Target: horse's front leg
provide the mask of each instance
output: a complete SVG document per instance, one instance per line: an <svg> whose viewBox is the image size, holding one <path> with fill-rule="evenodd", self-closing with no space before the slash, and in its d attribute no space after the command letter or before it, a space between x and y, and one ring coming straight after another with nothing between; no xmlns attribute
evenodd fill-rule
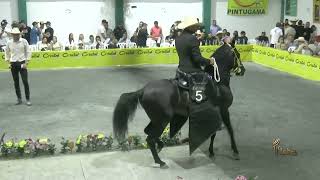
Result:
<svg viewBox="0 0 320 180"><path fill-rule="evenodd" d="M158 138L154 138L150 136L148 136L146 140L148 145L150 149L155 162L156 163L160 165L160 168L164 169L168 168L168 167L165 162L162 161L159 156L156 148L156 145Z"/></svg>
<svg viewBox="0 0 320 180"><path fill-rule="evenodd" d="M211 138L210 144L209 147L209 157L212 158L216 155L215 154L213 151L213 144L216 134L216 133L212 135Z"/></svg>

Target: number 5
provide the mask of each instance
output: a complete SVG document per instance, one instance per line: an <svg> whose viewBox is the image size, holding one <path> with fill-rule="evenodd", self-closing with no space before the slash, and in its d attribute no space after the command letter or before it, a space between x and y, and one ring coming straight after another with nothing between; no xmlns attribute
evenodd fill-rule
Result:
<svg viewBox="0 0 320 180"><path fill-rule="evenodd" d="M201 93L203 92L201 91L196 91L196 101L198 102L202 101L203 97Z"/></svg>

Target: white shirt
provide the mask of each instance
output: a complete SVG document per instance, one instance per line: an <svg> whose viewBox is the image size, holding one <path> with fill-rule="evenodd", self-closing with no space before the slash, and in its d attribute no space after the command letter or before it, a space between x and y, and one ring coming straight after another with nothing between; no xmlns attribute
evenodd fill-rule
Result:
<svg viewBox="0 0 320 180"><path fill-rule="evenodd" d="M283 35L282 29L278 28L280 27L276 27L274 28L270 31L271 39L270 44L274 44L278 43L278 41L281 35L282 37Z"/></svg>
<svg viewBox="0 0 320 180"><path fill-rule="evenodd" d="M26 61L30 60L31 56L31 52L29 48L29 45L26 39L20 38L19 41L15 42L12 40L9 41L6 46L5 55L5 59L6 61L15 62L19 62Z"/></svg>
<svg viewBox="0 0 320 180"><path fill-rule="evenodd" d="M105 27L101 25L98 30L97 36L100 36L101 40L101 42L104 42L105 40L103 36L102 35L103 33L106 37L106 31Z"/></svg>

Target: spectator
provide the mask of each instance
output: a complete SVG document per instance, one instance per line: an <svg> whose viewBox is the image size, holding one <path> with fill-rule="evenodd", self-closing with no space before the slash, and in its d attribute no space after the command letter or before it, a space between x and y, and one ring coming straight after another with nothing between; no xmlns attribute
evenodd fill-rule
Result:
<svg viewBox="0 0 320 180"><path fill-rule="evenodd" d="M320 46L319 42L315 41L313 44L309 44L309 47L312 51L314 56L319 56L320 54Z"/></svg>
<svg viewBox="0 0 320 180"><path fill-rule="evenodd" d="M256 42L257 40L259 45L260 44L265 45L269 43L269 39L266 35L266 32L262 32L261 35L256 38Z"/></svg>
<svg viewBox="0 0 320 180"><path fill-rule="evenodd" d="M51 22L47 21L46 23L46 27L47 27L45 30L45 34L46 34L48 38L48 42L51 42L53 38L54 34L54 31L52 27L51 26Z"/></svg>
<svg viewBox="0 0 320 180"><path fill-rule="evenodd" d="M305 39L303 38L305 37L300 37L294 41L298 42L297 43L296 49L294 51L295 53L308 55L312 55L313 53L311 49L309 47Z"/></svg>
<svg viewBox="0 0 320 180"><path fill-rule="evenodd" d="M274 28L270 31L270 47L275 48L275 46L278 41L280 36L283 36L283 33L281 29L280 28L280 23L278 23L280 22L276 23L276 27Z"/></svg>
<svg viewBox="0 0 320 180"><path fill-rule="evenodd" d="M50 50L54 51L58 51L63 50L63 47L61 43L59 42L58 41L56 36L53 36L53 39L50 44Z"/></svg>
<svg viewBox="0 0 320 180"><path fill-rule="evenodd" d="M40 37L41 33L41 31L38 25L38 22L34 22L32 23L33 27L31 30L30 35L30 45L38 44L37 43Z"/></svg>
<svg viewBox="0 0 320 180"><path fill-rule="evenodd" d="M305 32L302 20L300 20L299 19L298 24L296 27L296 32L295 39L299 38L300 37L304 37L304 30Z"/></svg>
<svg viewBox="0 0 320 180"><path fill-rule="evenodd" d="M311 28L312 32L310 36L310 41L309 39L310 43L314 43L317 35L317 29L315 25L312 25Z"/></svg>
<svg viewBox="0 0 320 180"><path fill-rule="evenodd" d="M114 30L114 35L117 41L118 39L118 41L125 36L123 35L127 33L127 32L123 25L124 24L119 24Z"/></svg>
<svg viewBox="0 0 320 180"><path fill-rule="evenodd" d="M22 20L21 22L20 20L20 27L19 29L21 33L22 31L22 33L21 37L27 40L27 41L30 45L30 40L31 28L25 24L26 23Z"/></svg>
<svg viewBox="0 0 320 180"><path fill-rule="evenodd" d="M107 41L109 42L105 41L104 45L111 49L113 48L117 48L117 44L118 42L114 35L112 33L112 36L111 36L109 41Z"/></svg>
<svg viewBox="0 0 320 180"><path fill-rule="evenodd" d="M106 41L106 40L109 41L110 41L113 34L112 30L109 27L108 20L107 22L104 18L104 20L102 20L102 24L98 31L97 37L98 36L99 36L101 40L102 43Z"/></svg>
<svg viewBox="0 0 320 180"><path fill-rule="evenodd" d="M313 32L313 31L310 26L310 22L306 22L304 30L304 37L307 42L311 41L310 40L311 35Z"/></svg>
<svg viewBox="0 0 320 180"><path fill-rule="evenodd" d="M84 35L82 34L80 34L78 40L78 44L77 42L78 49L81 49L79 50L84 49L84 43L85 45L84 40Z"/></svg>
<svg viewBox="0 0 320 180"><path fill-rule="evenodd" d="M285 50L289 49L288 48L286 44L283 36L280 36L277 44L276 45L276 49Z"/></svg>
<svg viewBox="0 0 320 180"><path fill-rule="evenodd" d="M285 24L284 31L284 35L286 39L287 36L291 36L295 37L296 33L296 31L293 27L288 24Z"/></svg>
<svg viewBox="0 0 320 180"><path fill-rule="evenodd" d="M137 42L136 42L138 47L146 47L146 42L148 37L147 24L142 22L140 22L139 26L136 31L135 33L137 37Z"/></svg>
<svg viewBox="0 0 320 180"><path fill-rule="evenodd" d="M218 31L216 34L214 39L213 40L213 45L222 45L222 42L221 41L224 36L223 32L222 31Z"/></svg>
<svg viewBox="0 0 320 180"><path fill-rule="evenodd" d="M39 40L43 38L45 33L45 28L46 30L45 23L42 21L40 21L40 31L41 33L39 37Z"/></svg>
<svg viewBox="0 0 320 180"><path fill-rule="evenodd" d="M90 42L86 43L86 47L87 45L89 49L95 49L95 41L94 43L95 40L93 35L90 35L89 37L89 41Z"/></svg>
<svg viewBox="0 0 320 180"><path fill-rule="evenodd" d="M294 46L294 36L289 34L290 35L286 36L285 41L285 43L288 48Z"/></svg>
<svg viewBox="0 0 320 180"><path fill-rule="evenodd" d="M233 36L231 40L231 44L235 45L238 41L239 37L238 31L234 31L233 34Z"/></svg>
<svg viewBox="0 0 320 180"><path fill-rule="evenodd" d="M101 41L101 37L100 36L96 36L95 41L96 39L95 48L98 49L103 49L103 42Z"/></svg>
<svg viewBox="0 0 320 180"><path fill-rule="evenodd" d="M247 39L245 31L241 31L240 36L238 39L238 44L248 44L248 37Z"/></svg>
<svg viewBox="0 0 320 180"><path fill-rule="evenodd" d="M118 43L126 43L127 41L127 32L124 32L122 36L118 41Z"/></svg>
<svg viewBox="0 0 320 180"><path fill-rule="evenodd" d="M150 33L152 40L156 41L157 46L160 47L160 44L163 37L162 30L162 28L158 25L158 21L154 21L154 27L152 27Z"/></svg>
<svg viewBox="0 0 320 180"><path fill-rule="evenodd" d="M0 37L0 52L3 51L4 51L4 49L9 39L9 34L11 30L10 29L7 25L8 25L8 22L6 20L2 20L1 22Z"/></svg>
<svg viewBox="0 0 320 180"><path fill-rule="evenodd" d="M215 37L217 33L218 32L222 30L220 26L218 26L216 20L212 20L212 25L210 27L210 35L211 33L212 37Z"/></svg>
<svg viewBox="0 0 320 180"><path fill-rule="evenodd" d="M76 49L76 45L75 45L73 33L70 33L68 39L68 40L65 45L65 50L75 50Z"/></svg>
<svg viewBox="0 0 320 180"><path fill-rule="evenodd" d="M41 51L45 51L49 50L49 46L48 42L47 37L43 37L42 41L38 43L38 49Z"/></svg>

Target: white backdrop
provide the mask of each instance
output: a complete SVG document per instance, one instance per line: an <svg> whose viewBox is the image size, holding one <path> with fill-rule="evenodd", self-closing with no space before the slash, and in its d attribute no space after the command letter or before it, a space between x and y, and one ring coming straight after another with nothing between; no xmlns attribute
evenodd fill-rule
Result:
<svg viewBox="0 0 320 180"><path fill-rule="evenodd" d="M127 29L130 38L132 36L140 21L146 22L148 25L148 31L150 34L150 29L154 26L153 23L157 20L162 28L164 36L167 36L169 33L171 25L177 20L181 20L183 16L193 16L198 17L202 21L202 2L178 3L163 2L159 1L160 2L129 2L124 6L126 6L125 15L125 25ZM131 8L131 6L135 6L138 8Z"/></svg>
<svg viewBox="0 0 320 180"><path fill-rule="evenodd" d="M6 19L10 24L12 20L11 10L12 9L11 7L11 3L13 2L7 1L0 1L0 21L3 21L1 20Z"/></svg>
<svg viewBox="0 0 320 180"><path fill-rule="evenodd" d="M47 0L47 2L39 1L34 1L30 0L32 1L27 1L28 20L28 24L31 28L32 21L50 21L51 25L55 32L53 33L58 37L58 41L64 43L68 40L69 33L73 33L76 42L80 33L83 33L87 42L90 34L96 35L102 19L109 21L109 27L114 28L114 19L115 10L113 1L72 1L54 1L54 2Z"/></svg>

